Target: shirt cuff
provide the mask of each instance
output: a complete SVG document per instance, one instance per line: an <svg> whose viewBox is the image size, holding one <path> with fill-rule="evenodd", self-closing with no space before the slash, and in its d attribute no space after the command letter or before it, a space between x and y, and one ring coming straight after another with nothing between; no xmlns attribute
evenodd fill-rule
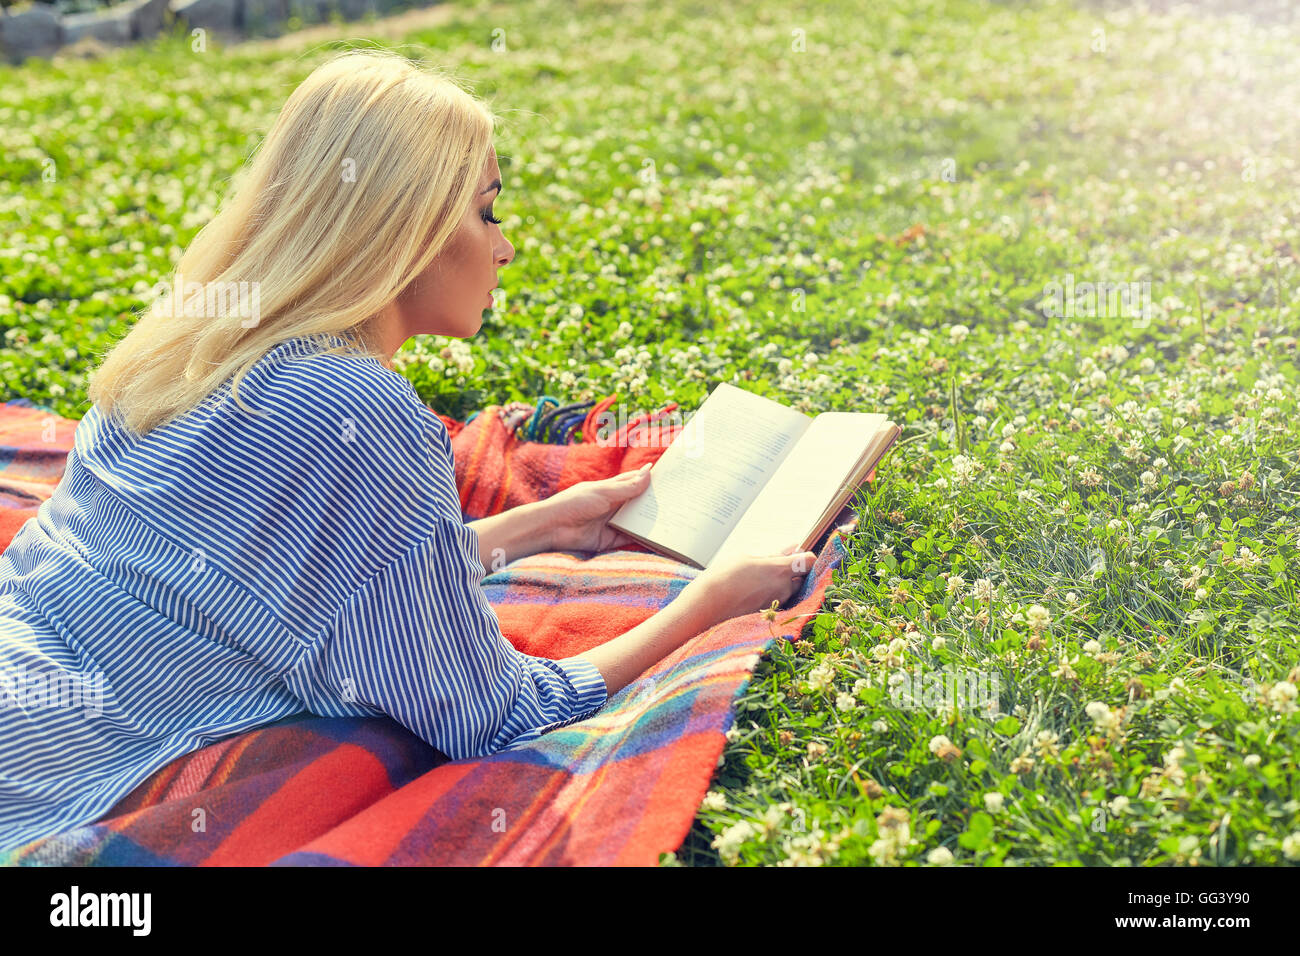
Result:
<svg viewBox="0 0 1300 956"><path fill-rule="evenodd" d="M608 695L604 679L599 670L585 658L573 657L557 660L538 656L533 659L564 677L575 691L572 716L520 733L498 752L512 751L524 745L534 742L551 731L591 717L608 701Z"/></svg>
<svg viewBox="0 0 1300 956"><path fill-rule="evenodd" d="M575 656L558 660L547 661L563 674L575 690L575 697L573 709L575 716L569 720L582 719L592 714L607 702L608 696L605 680L598 668L588 660L582 657Z"/></svg>

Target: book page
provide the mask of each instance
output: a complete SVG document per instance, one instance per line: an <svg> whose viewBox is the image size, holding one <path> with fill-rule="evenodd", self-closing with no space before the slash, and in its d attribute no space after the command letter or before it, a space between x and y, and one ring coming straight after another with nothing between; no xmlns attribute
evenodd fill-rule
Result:
<svg viewBox="0 0 1300 956"><path fill-rule="evenodd" d="M800 435L810 426L811 419L800 412L726 383L718 384L651 470L650 484L646 491L619 509L609 525L684 555L703 567L793 449Z"/></svg>
<svg viewBox="0 0 1300 956"><path fill-rule="evenodd" d="M805 547L811 547L829 525L830 521L852 500L869 475L873 472L901 434L901 429L891 422L886 422L884 427L878 433L853 475L845 485L840 495L827 503L827 507L816 523L815 529L805 541Z"/></svg>
<svg viewBox="0 0 1300 956"><path fill-rule="evenodd" d="M862 471L865 457L878 440L887 423L884 414L830 412L816 417L785 461L756 498L711 560L709 564L748 554L777 554L789 544L804 544L822 519L831 503L845 494L854 476Z"/></svg>

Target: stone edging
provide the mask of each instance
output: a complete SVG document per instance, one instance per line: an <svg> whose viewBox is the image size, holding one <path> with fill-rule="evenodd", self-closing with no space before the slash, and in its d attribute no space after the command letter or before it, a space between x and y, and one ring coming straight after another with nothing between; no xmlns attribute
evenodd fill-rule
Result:
<svg viewBox="0 0 1300 956"><path fill-rule="evenodd" d="M113 46L146 40L158 34L176 20L188 27L230 35L280 35L290 17L297 16L306 24L325 22L336 11L346 20L357 20L369 13L382 15L399 5L393 0L131 0L105 10L63 15L53 3L36 2L14 13L0 13L0 54L15 64L29 57L50 57L65 47L89 38L100 44Z"/></svg>

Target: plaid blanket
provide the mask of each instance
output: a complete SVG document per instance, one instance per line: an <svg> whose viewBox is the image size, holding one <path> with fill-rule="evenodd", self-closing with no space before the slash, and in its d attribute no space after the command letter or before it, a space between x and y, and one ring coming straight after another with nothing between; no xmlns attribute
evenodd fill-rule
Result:
<svg viewBox="0 0 1300 956"><path fill-rule="evenodd" d="M734 716L732 706L773 635L791 638L818 612L854 517L847 508L818 549L819 557L794 603L771 626L757 613L728 621L694 637L612 697L595 716L557 729L512 752L454 762L387 717L333 718L300 715L208 745L157 770L96 823L29 844L0 858L5 865L656 865L660 854L680 847L711 781ZM523 652L555 658L578 654L632 628L669 603L698 571L638 546L612 553L555 552L519 559L482 580L506 637ZM550 495L579 481L607 477L657 459L665 447L524 440L494 405L463 423L439 415L450 431L464 516L469 521ZM0 549L51 492L60 478L76 423L25 403L0 404Z"/></svg>

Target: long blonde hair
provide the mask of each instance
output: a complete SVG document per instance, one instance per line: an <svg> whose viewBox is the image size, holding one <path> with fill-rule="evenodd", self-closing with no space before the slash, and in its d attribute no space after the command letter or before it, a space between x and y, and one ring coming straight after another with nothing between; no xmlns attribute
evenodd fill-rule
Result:
<svg viewBox="0 0 1300 956"><path fill-rule="evenodd" d="M177 295L157 298L90 376L88 397L138 436L187 412L233 376L232 396L242 409L256 414L238 396L238 384L257 361L280 342L297 337L341 336L355 349L389 362L378 346L372 320L433 261L457 228L474 195L491 147L497 118L487 105L447 77L428 70L394 53L369 49L343 52L314 70L291 94L273 126L214 217L192 240L166 286ZM200 282L207 290L237 288L240 283L257 283L257 320L202 308L185 290Z"/></svg>

